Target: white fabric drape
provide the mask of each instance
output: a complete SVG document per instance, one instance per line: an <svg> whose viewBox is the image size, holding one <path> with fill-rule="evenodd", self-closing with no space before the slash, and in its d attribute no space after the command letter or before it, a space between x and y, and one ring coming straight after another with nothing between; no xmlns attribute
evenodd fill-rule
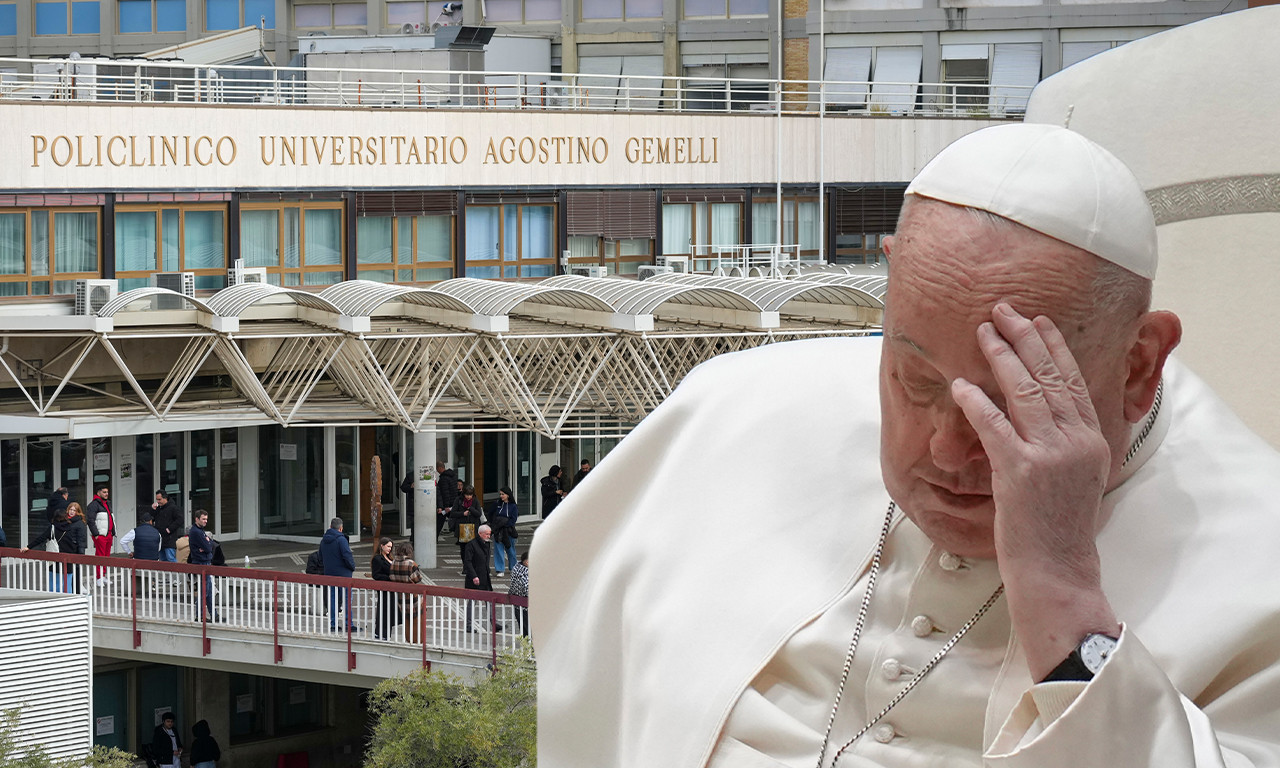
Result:
<svg viewBox="0 0 1280 768"><path fill-rule="evenodd" d="M736 245L741 243L741 231L740 224L741 212L739 203L713 203L711 207L711 245Z"/></svg>
<svg viewBox="0 0 1280 768"><path fill-rule="evenodd" d="M156 217L154 211L122 211L115 214L115 262L117 271L152 271L156 269Z"/></svg>
<svg viewBox="0 0 1280 768"><path fill-rule="evenodd" d="M90 212L57 212L55 216L55 257L54 266L57 273L98 272L98 229L97 214Z"/></svg>
<svg viewBox="0 0 1280 768"><path fill-rule="evenodd" d="M692 232L692 206L688 204L665 204L662 209L663 223L662 251L663 255L691 254Z"/></svg>
<svg viewBox="0 0 1280 768"><path fill-rule="evenodd" d="M358 217L357 222L357 264L387 264L392 262L392 217Z"/></svg>
<svg viewBox="0 0 1280 768"><path fill-rule="evenodd" d="M280 267L278 244L279 237L278 226L278 212L274 210L246 210L241 212L241 239L240 250L245 266L258 267Z"/></svg>
<svg viewBox="0 0 1280 768"><path fill-rule="evenodd" d="M206 211L186 211L184 215L183 238L184 242L183 261L185 269L212 269L224 267L226 263L224 212L217 210Z"/></svg>

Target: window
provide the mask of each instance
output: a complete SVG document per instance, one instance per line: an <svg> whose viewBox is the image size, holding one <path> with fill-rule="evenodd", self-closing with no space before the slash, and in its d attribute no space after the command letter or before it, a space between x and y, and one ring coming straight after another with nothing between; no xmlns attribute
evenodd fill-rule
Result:
<svg viewBox="0 0 1280 768"><path fill-rule="evenodd" d="M324 3L298 4L294 6L294 26L298 28L320 28L363 27L367 25L367 6L365 2L338 2L332 4Z"/></svg>
<svg viewBox="0 0 1280 768"><path fill-rule="evenodd" d="M362 216L357 219L357 278L387 282L433 282L453 278L454 230L454 217L442 215L420 216Z"/></svg>
<svg viewBox="0 0 1280 768"><path fill-rule="evenodd" d="M17 28L16 3L0 3L0 36L16 36Z"/></svg>
<svg viewBox="0 0 1280 768"><path fill-rule="evenodd" d="M519 278L548 277L554 274L555 238L555 205L503 204L499 205L470 205L466 211L466 276L480 278Z"/></svg>
<svg viewBox="0 0 1280 768"><path fill-rule="evenodd" d="M181 32L186 31L186 0L118 0L118 28L121 33Z"/></svg>
<svg viewBox="0 0 1280 768"><path fill-rule="evenodd" d="M978 111L984 114L1024 113L1030 90L1040 79L1041 63L1040 59L1041 47L1039 43L947 44L942 46L942 78L947 87L946 94L951 108L957 111Z"/></svg>
<svg viewBox="0 0 1280 768"><path fill-rule="evenodd" d="M662 18L662 5L661 0L582 0L581 11L583 20L608 19L649 19Z"/></svg>
<svg viewBox="0 0 1280 768"><path fill-rule="evenodd" d="M802 197L783 196L783 224L781 245L799 245L799 255L817 257L820 238L818 222L819 216L819 203L816 196ZM778 244L776 198L754 198L752 209L752 244ZM796 249L783 250L783 257L796 257Z"/></svg>
<svg viewBox="0 0 1280 768"><path fill-rule="evenodd" d="M769 0L684 0L684 18L721 18L760 17L768 15L769 7Z"/></svg>
<svg viewBox="0 0 1280 768"><path fill-rule="evenodd" d="M230 30L250 26L258 26L261 22L266 29L275 29L275 0L205 0L205 30L210 31Z"/></svg>
<svg viewBox="0 0 1280 768"><path fill-rule="evenodd" d="M748 110L755 104L767 102L770 98L771 83L765 81L769 76L768 64L739 64L725 66L705 65L685 67L685 77L700 78L715 78L685 82L687 109L701 111L726 111L726 99L731 110Z"/></svg>
<svg viewBox="0 0 1280 768"><path fill-rule="evenodd" d="M195 273L197 290L217 290L225 286L227 227L225 207L220 205L148 206L121 206L115 209L115 268L121 291L148 285L150 275L156 272L190 271Z"/></svg>
<svg viewBox="0 0 1280 768"><path fill-rule="evenodd" d="M386 4L387 26L398 27L404 24L416 24L426 27L431 23L448 21L451 17L443 15L442 11L446 0L432 0L428 2L421 0L388 0ZM460 20L456 13L454 18Z"/></svg>
<svg viewBox="0 0 1280 768"><path fill-rule="evenodd" d="M95 34L100 33L100 3L96 0L38 0L35 4L35 34L40 35Z"/></svg>
<svg viewBox="0 0 1280 768"><path fill-rule="evenodd" d="M93 279L100 276L99 209L70 209L34 208L30 209L6 209L0 212L0 296L22 296L65 295L74 293L74 281L78 279Z"/></svg>
<svg viewBox="0 0 1280 768"><path fill-rule="evenodd" d="M246 266L267 268L269 282L286 287L328 285L343 280L344 210L342 201L296 203L244 203L241 207L241 256Z"/></svg>
<svg viewBox="0 0 1280 768"><path fill-rule="evenodd" d="M561 21L561 7L560 0L487 0L484 6L486 22L508 22L513 23L543 21Z"/></svg>
<svg viewBox="0 0 1280 768"><path fill-rule="evenodd" d="M606 265L609 273L615 275L637 275L641 264L653 264L653 238L630 238L618 240L611 240L596 236L577 235L568 237L569 264Z"/></svg>
<svg viewBox="0 0 1280 768"><path fill-rule="evenodd" d="M696 271L709 271L715 267L714 256L718 247L739 245L741 241L741 203L688 202L684 203L667 203L663 205L663 254L695 256L692 268Z"/></svg>

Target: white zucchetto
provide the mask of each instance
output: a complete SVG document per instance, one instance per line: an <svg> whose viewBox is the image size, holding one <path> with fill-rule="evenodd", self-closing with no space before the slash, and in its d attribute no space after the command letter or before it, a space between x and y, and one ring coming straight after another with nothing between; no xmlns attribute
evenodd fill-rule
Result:
<svg viewBox="0 0 1280 768"><path fill-rule="evenodd" d="M1145 278L1154 279L1157 266L1157 241L1154 217L1143 188L1131 171L1109 151L1077 133L1054 125L1018 123L982 129L956 140L930 161L909 185L905 193L987 211L1099 256Z"/></svg>

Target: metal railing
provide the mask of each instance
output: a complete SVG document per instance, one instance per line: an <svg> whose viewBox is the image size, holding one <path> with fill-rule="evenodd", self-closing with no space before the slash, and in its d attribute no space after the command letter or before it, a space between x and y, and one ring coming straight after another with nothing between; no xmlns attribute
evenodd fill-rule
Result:
<svg viewBox="0 0 1280 768"><path fill-rule="evenodd" d="M280 106L479 109L569 111L712 113L824 113L830 116L929 116L1021 118L1032 87L957 83L862 82L543 73L321 68L317 67L204 66L165 61L0 58L0 76L0 101L18 100Z"/></svg>
<svg viewBox="0 0 1280 768"><path fill-rule="evenodd" d="M366 640L421 651L421 666L429 668L428 652L448 652L488 656L496 664L498 652L515 650L527 625L527 599L484 591L261 570L158 562L0 548L0 587L42 592L73 592L88 595L94 617L131 620L134 649L143 644L139 622L162 622L168 625L200 627L203 656L211 653L210 627L272 636L275 663L282 663L288 638L345 636L348 672L356 668L352 639ZM343 606L339 612L329 610L335 603ZM372 637L378 629L384 638Z"/></svg>

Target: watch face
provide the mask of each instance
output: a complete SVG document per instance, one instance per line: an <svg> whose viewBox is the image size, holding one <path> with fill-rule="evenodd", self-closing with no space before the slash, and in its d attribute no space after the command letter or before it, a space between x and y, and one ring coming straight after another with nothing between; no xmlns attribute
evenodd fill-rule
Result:
<svg viewBox="0 0 1280 768"><path fill-rule="evenodd" d="M1100 670L1118 643L1116 639L1100 634L1091 634L1085 638L1079 647L1079 654L1082 662L1090 672L1096 675Z"/></svg>

